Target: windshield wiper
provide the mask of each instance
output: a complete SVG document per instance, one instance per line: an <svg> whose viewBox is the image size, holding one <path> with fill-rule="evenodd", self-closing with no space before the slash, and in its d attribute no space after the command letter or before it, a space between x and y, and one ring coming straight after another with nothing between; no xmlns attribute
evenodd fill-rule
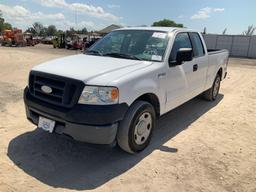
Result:
<svg viewBox="0 0 256 192"><path fill-rule="evenodd" d="M126 54L122 53L107 53L102 56L107 56L119 58L124 58L138 60L143 60L133 55Z"/></svg>
<svg viewBox="0 0 256 192"><path fill-rule="evenodd" d="M89 54L98 55L102 56L102 53L100 51L94 50L89 50L84 53Z"/></svg>

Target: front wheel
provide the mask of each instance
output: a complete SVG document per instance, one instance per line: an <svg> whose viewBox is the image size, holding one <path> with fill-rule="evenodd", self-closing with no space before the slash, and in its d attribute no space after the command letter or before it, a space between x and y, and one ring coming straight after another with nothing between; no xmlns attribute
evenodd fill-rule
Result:
<svg viewBox="0 0 256 192"><path fill-rule="evenodd" d="M156 116L155 111L153 107L150 103L143 101L135 101L135 103L131 105L131 106L127 112L124 119L120 122L120 124L117 135L117 141L119 146L125 151L129 153L137 153L143 150L147 147L150 142L153 130L155 126L155 122Z"/></svg>
<svg viewBox="0 0 256 192"><path fill-rule="evenodd" d="M219 93L221 78L219 74L218 73L211 88L205 91L203 94L204 99L209 100L207 101L212 101L216 100L217 97Z"/></svg>

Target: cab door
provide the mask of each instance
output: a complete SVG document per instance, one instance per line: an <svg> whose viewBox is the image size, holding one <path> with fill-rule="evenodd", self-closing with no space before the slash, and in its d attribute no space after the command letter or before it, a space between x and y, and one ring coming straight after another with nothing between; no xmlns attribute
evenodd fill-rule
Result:
<svg viewBox="0 0 256 192"><path fill-rule="evenodd" d="M165 86L164 86L166 90L166 112L178 106L192 98L192 96L191 91L195 89L197 86L195 80L195 73L197 70L197 61L193 59L192 61L184 62L180 65L175 65L169 64L167 68ZM193 49L191 41L188 33L186 32L181 32L176 35L171 51L169 58L170 63L175 63L177 53L180 48L189 48Z"/></svg>
<svg viewBox="0 0 256 192"><path fill-rule="evenodd" d="M204 91L205 86L206 82L207 73L208 65L208 57L206 54L206 52L202 43L202 40L200 36L197 32L190 32L189 35L192 45L193 49L194 57L193 56L194 68L194 72L193 72L190 80L193 85L191 85L191 88L194 88L190 90L190 92L192 97L196 96Z"/></svg>

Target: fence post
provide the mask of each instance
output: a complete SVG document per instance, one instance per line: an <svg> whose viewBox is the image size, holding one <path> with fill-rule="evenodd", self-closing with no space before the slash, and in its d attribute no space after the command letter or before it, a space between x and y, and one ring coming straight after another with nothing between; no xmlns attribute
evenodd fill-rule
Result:
<svg viewBox="0 0 256 192"><path fill-rule="evenodd" d="M216 40L215 47L215 51L217 49L218 39L219 35L216 35Z"/></svg>
<svg viewBox="0 0 256 192"><path fill-rule="evenodd" d="M230 56L233 56L232 51L233 53L233 49L234 39L234 35L232 35L232 40L231 45Z"/></svg>
<svg viewBox="0 0 256 192"><path fill-rule="evenodd" d="M252 35L251 34L249 41L249 43L247 53L247 59L249 56L250 47L251 45Z"/></svg>

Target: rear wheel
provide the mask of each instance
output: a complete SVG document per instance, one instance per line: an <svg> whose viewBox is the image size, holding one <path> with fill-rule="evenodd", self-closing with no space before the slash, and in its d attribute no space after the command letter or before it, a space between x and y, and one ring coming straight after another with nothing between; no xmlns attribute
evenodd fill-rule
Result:
<svg viewBox="0 0 256 192"><path fill-rule="evenodd" d="M120 124L118 131L117 138L118 145L124 150L129 153L137 153L143 150L147 147L150 142L153 130L155 126L155 121L156 117L154 108L153 107L150 103L143 101L137 101L133 104L132 104L125 116L123 120Z"/></svg>
<svg viewBox="0 0 256 192"><path fill-rule="evenodd" d="M204 99L209 100L207 101L212 101L216 100L217 97L219 93L221 78L219 74L218 73L211 88L204 92L203 95Z"/></svg>

